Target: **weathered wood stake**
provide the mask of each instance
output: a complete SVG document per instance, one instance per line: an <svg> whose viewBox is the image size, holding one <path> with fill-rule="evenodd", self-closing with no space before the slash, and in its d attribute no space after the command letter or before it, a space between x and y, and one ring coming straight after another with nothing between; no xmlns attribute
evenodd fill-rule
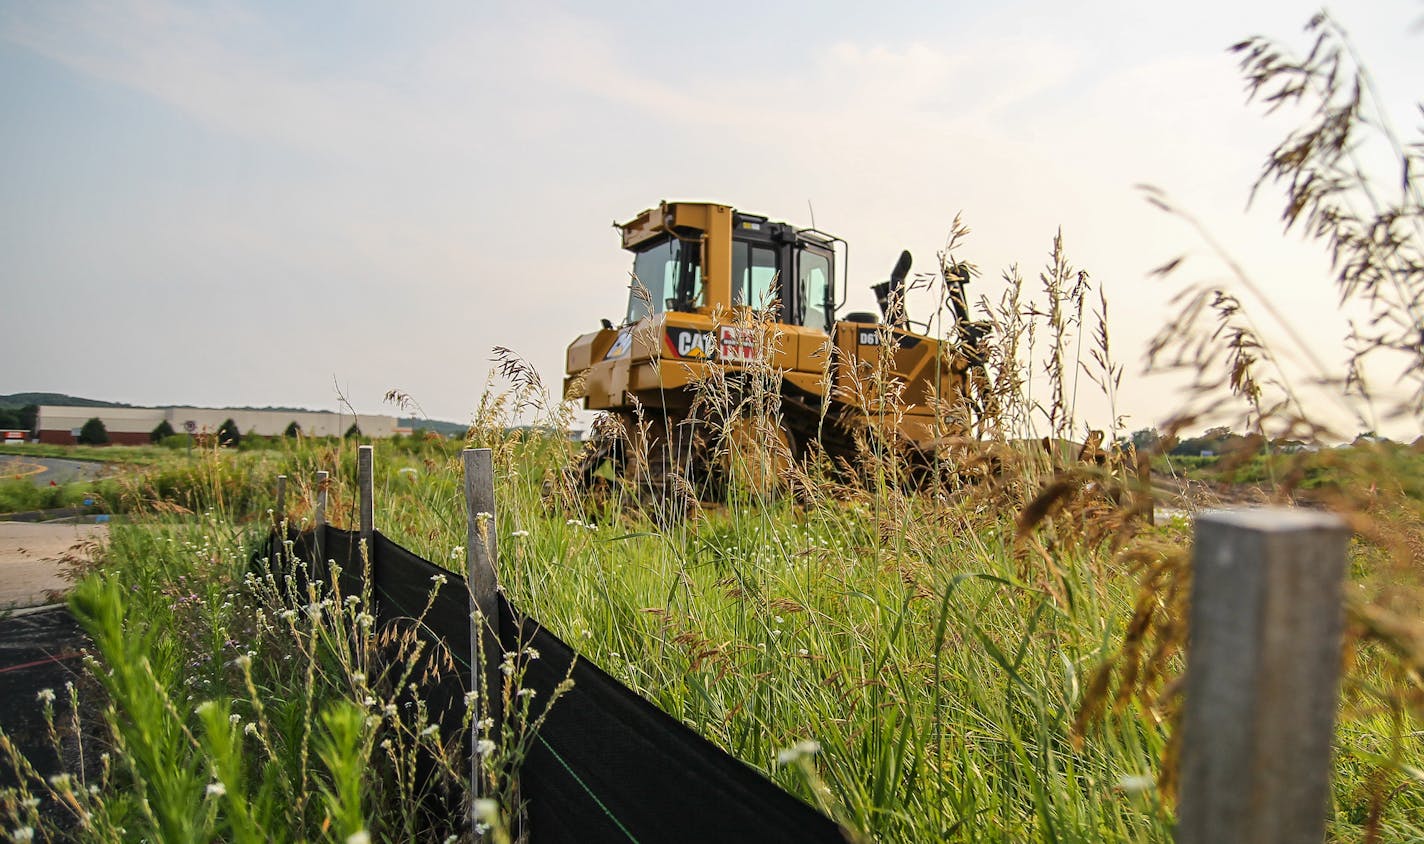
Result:
<svg viewBox="0 0 1424 844"><path fill-rule="evenodd" d="M471 686L475 693L475 721L490 717L496 725L502 723L500 674L498 668L500 659L496 524L492 455L490 449L467 449L462 452L467 522L467 574L472 618L470 650L471 656ZM471 730L471 772L474 797L485 796L478 746L484 734L477 728Z"/></svg>
<svg viewBox="0 0 1424 844"><path fill-rule="evenodd" d="M1179 844L1230 844L1252 842L1321 842L1324 837L1341 658L1342 598L1349 530L1340 518L1324 513L1279 509L1210 511L1197 517L1181 761L1181 796L1177 837Z"/></svg>

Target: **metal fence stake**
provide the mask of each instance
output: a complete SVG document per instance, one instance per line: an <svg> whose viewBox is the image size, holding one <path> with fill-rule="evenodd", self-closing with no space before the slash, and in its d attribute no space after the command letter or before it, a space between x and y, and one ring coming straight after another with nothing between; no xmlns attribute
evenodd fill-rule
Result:
<svg viewBox="0 0 1424 844"><path fill-rule="evenodd" d="M313 519L314 529L314 547L316 559L311 561L313 566L320 566L324 564L324 534L326 522L326 513L328 498L328 483L329 473L325 471L317 471L316 476L317 490L315 508Z"/></svg>
<svg viewBox="0 0 1424 844"><path fill-rule="evenodd" d="M364 563L368 571L368 579L374 583L375 579L375 561L373 549L374 513L373 447L369 445L361 445L358 449L359 535L365 557Z"/></svg>
<svg viewBox="0 0 1424 844"><path fill-rule="evenodd" d="M492 452L487 449L467 449L462 452L467 523L467 583L470 591L471 627L471 687L475 692L475 721L485 718L493 719L495 725L493 734L497 736L502 720L501 677L498 667L501 656L499 640L499 610L494 482ZM471 765L472 787L476 798L485 796L478 745L483 736L477 725L471 732Z"/></svg>
<svg viewBox="0 0 1424 844"><path fill-rule="evenodd" d="M284 539L282 533L285 517L287 476L280 473L277 477L275 503L273 517L274 529L278 532L279 540Z"/></svg>

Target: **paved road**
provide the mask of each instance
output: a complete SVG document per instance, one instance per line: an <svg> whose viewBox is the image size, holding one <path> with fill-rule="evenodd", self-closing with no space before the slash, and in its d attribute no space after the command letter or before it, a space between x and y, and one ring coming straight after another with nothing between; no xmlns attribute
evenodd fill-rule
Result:
<svg viewBox="0 0 1424 844"><path fill-rule="evenodd" d="M82 668L80 649L93 647L65 608L56 608L15 617L0 617L0 726L42 777L82 770L89 781L96 781L99 773L99 749L108 737L102 734L101 689ZM80 739L73 731L69 698L65 684L72 682L78 688L84 744L96 749L80 757ZM52 691L56 726L60 742L57 752L51 741L39 697L46 690ZM44 816L66 828L73 826L72 817L54 801L45 799L39 809ZM0 765L0 789L13 788L19 784L11 764ZM71 840L63 835L56 840Z"/></svg>
<svg viewBox="0 0 1424 844"><path fill-rule="evenodd" d="M72 481L92 479L100 476L106 465L98 462L36 457L26 455L0 454L0 478L28 477L37 485L47 485L52 482L61 485Z"/></svg>
<svg viewBox="0 0 1424 844"><path fill-rule="evenodd" d="M34 606L51 602L71 585L59 575L64 556L82 556L91 552L91 543L104 541L107 536L107 525L37 524L13 522L0 522L0 610Z"/></svg>

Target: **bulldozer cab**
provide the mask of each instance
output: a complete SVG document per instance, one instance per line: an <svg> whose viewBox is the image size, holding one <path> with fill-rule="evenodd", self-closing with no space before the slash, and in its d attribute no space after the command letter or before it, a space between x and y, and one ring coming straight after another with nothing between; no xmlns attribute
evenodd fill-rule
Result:
<svg viewBox="0 0 1424 844"><path fill-rule="evenodd" d="M625 247L634 252L633 276L625 322L630 325L652 314L671 312L729 314L742 307L771 314L775 322L828 332L834 322L837 245L845 242L824 233L770 221L766 217L738 212L727 206L702 203L665 203L620 226Z"/></svg>

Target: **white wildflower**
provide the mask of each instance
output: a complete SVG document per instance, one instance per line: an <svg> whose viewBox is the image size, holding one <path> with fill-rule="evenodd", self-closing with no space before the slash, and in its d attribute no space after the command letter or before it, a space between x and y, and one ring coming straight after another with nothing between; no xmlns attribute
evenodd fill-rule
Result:
<svg viewBox="0 0 1424 844"><path fill-rule="evenodd" d="M206 790L207 795L216 797L220 797L226 794L225 786L220 782L212 782L207 785Z"/></svg>
<svg viewBox="0 0 1424 844"><path fill-rule="evenodd" d="M456 546L451 550L450 557L452 559L459 559L463 555L465 550L463 546Z"/></svg>
<svg viewBox="0 0 1424 844"><path fill-rule="evenodd" d="M517 697L528 697L533 698L536 693L534 689L522 688L517 693Z"/></svg>
<svg viewBox="0 0 1424 844"><path fill-rule="evenodd" d="M368 831L363 829L349 836L345 840L345 844L371 844L371 837Z"/></svg>
<svg viewBox="0 0 1424 844"><path fill-rule="evenodd" d="M1117 788L1126 793L1139 793L1147 791L1154 787L1155 782L1152 776L1148 774L1137 774L1133 775L1126 775L1120 778L1117 783Z"/></svg>
<svg viewBox="0 0 1424 844"><path fill-rule="evenodd" d="M511 537L518 538L528 537L530 534L528 530L516 530L511 533Z"/></svg>
<svg viewBox="0 0 1424 844"><path fill-rule="evenodd" d="M14 828L10 833L12 841L17 842L23 842L26 844L34 840L34 828L27 826Z"/></svg>
<svg viewBox="0 0 1424 844"><path fill-rule="evenodd" d="M40 805L40 798L31 795L30 797L24 798L21 802L22 807L28 810L34 810Z"/></svg>
<svg viewBox="0 0 1424 844"><path fill-rule="evenodd" d="M777 765L783 766L794 762L802 758L811 756L820 752L821 746L818 742L811 740L802 740L789 748L778 751L777 756Z"/></svg>
<svg viewBox="0 0 1424 844"><path fill-rule="evenodd" d="M429 737L436 736L439 732L439 725L432 723L422 730L420 734L423 737Z"/></svg>
<svg viewBox="0 0 1424 844"><path fill-rule="evenodd" d="M39 702L49 704L53 703L56 697L55 692L50 688L44 688L39 691L36 697Z"/></svg>
<svg viewBox="0 0 1424 844"><path fill-rule="evenodd" d="M532 647L526 647L522 653L530 660L535 660L539 659L540 655L539 651Z"/></svg>
<svg viewBox="0 0 1424 844"><path fill-rule="evenodd" d="M434 574L430 579L437 587L442 586L448 582L448 578L443 574Z"/></svg>
<svg viewBox="0 0 1424 844"><path fill-rule="evenodd" d="M487 756L495 751L496 747L493 741L486 739L481 739L476 743L475 748L476 752L481 756Z"/></svg>

